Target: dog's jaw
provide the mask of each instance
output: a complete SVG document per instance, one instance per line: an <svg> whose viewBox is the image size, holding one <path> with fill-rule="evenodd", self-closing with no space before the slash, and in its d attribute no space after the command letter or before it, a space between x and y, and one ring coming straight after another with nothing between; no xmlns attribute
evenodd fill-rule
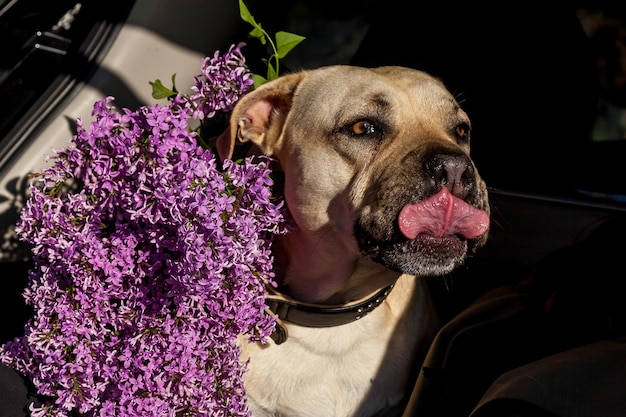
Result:
<svg viewBox="0 0 626 417"><path fill-rule="evenodd" d="M415 203L409 203L400 209L399 214L380 220L381 216L362 215L355 227L355 235L363 254L393 270L417 276L443 275L450 272L466 261L467 256L485 243L489 224L488 206L479 199L482 208L478 208L451 194L444 186L434 195ZM391 203L397 208L390 210L385 207L379 210L393 213L397 212L401 205Z"/></svg>
<svg viewBox="0 0 626 417"><path fill-rule="evenodd" d="M447 274L465 262L470 246L470 242L454 235L442 237L436 237L422 234L411 240L405 239L394 242L377 241L371 237L368 232L357 226L356 228L363 254L393 270L400 271L417 276L433 276Z"/></svg>

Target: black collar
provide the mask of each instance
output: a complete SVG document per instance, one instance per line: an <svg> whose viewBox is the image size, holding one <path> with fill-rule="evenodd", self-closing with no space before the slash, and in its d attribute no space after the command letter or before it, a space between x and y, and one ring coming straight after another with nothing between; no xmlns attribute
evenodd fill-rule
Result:
<svg viewBox="0 0 626 417"><path fill-rule="evenodd" d="M383 288L372 295L347 304L337 305L327 305L307 303L297 301L277 292L274 288L268 288L268 295L266 299L269 314L277 316L276 321L276 329L271 336L277 345L287 340L287 331L280 321L285 321L307 327L331 327L346 324L360 319L372 311L383 302L393 287L393 284Z"/></svg>

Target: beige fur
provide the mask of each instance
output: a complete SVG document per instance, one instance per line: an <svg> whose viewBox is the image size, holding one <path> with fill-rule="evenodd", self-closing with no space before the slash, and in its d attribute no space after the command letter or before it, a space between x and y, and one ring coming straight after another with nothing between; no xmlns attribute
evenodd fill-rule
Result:
<svg viewBox="0 0 626 417"><path fill-rule="evenodd" d="M471 205L488 213L487 191L469 157L469 120L454 98L439 81L422 72L398 67L371 69L345 66L334 66L284 76L266 84L243 97L232 114L230 131L217 139L221 158L229 158L238 142L250 141L277 160L277 169L285 172L284 196L295 227L291 233L279 237L273 246L279 290L296 300L323 305L347 303L366 296L394 282L395 286L383 304L360 320L336 327L312 328L285 323L289 339L281 345L242 343L244 358L251 359L244 378L253 416L306 416L333 417L399 415L410 388L410 376L419 366L420 353L426 348L439 326L422 276L446 274L462 263L468 254L486 241L487 231L467 239L457 236L418 236L413 243L399 235L397 224L401 207L429 198L443 187ZM449 174L442 179L438 177L439 155L452 155ZM425 166L436 166L426 173ZM453 168L464 163L464 169Z"/></svg>

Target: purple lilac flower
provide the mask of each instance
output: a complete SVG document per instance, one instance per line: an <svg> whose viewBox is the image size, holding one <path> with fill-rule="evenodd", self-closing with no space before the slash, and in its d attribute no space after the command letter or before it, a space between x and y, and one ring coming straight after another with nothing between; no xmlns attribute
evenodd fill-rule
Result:
<svg viewBox="0 0 626 417"><path fill-rule="evenodd" d="M202 74L194 77L195 85L191 87L193 93L191 97L192 101L201 101L194 112L194 118L201 119L214 116L216 111L230 112L236 103L254 82L252 75L245 65L245 59L241 52L244 42L237 45L232 45L227 53L220 55L217 50L212 58L207 57L202 60L201 66Z"/></svg>
<svg viewBox="0 0 626 417"><path fill-rule="evenodd" d="M87 416L248 416L242 377L248 364L240 362L238 338L264 342L274 329L274 319L265 313L266 285L275 285L270 247L273 235L285 232L282 200L271 196L268 159L261 157L237 163L227 160L219 170L213 152L197 145L197 137L187 126L195 105L204 114L228 108L249 85L247 75L238 70L243 61L238 45L223 57L216 56L202 64L207 83L198 80L198 94L189 101L179 96L166 106L155 105L117 112L110 104L112 96L95 103L93 111L94 121L87 127L79 119L71 147L54 152L50 166L33 182L16 228L20 238L31 245L34 262L24 294L26 302L34 308L34 315L25 328L25 335L1 346L0 360L31 378L39 393L49 399L41 408L30 407L34 416L65 416L77 412ZM233 90L227 94L209 95L209 90L226 84Z"/></svg>

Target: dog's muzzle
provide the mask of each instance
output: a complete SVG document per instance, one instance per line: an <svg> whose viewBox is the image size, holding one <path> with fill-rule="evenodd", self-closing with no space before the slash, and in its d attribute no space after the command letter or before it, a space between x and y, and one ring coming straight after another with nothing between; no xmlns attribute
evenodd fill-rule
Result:
<svg viewBox="0 0 626 417"><path fill-rule="evenodd" d="M447 188L443 187L437 193L426 199L415 203L408 203L399 208L397 217L384 223L370 223L366 222L356 223L355 234L359 247L363 254L389 268L400 272L418 276L441 275L449 272L465 261L467 254L483 244L489 225L489 213L470 204L450 192Z"/></svg>

